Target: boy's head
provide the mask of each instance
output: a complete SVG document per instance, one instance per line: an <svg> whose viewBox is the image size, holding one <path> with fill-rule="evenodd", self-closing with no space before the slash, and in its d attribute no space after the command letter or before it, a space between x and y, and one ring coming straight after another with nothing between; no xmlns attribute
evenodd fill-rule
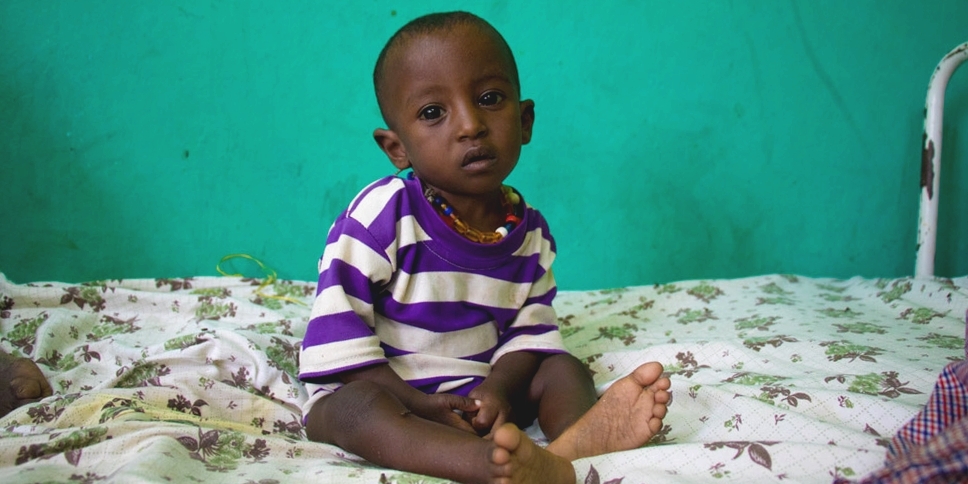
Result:
<svg viewBox="0 0 968 484"><path fill-rule="evenodd" d="M534 117L534 102L521 99L518 74L512 53L501 35L487 22L469 13L454 12L424 16L410 22L393 35L381 52L374 71L374 84L382 115L389 129L376 129L373 137L398 169L412 168L422 180L447 196L478 196L494 193L516 164L523 144L529 143Z"/></svg>
<svg viewBox="0 0 968 484"><path fill-rule="evenodd" d="M387 58L406 46L407 42L416 37L449 31L458 26L474 26L490 34L501 47L507 57L512 80L520 95L520 83L516 64L512 51L501 34L489 23L483 19L471 13L460 11L453 12L434 13L422 16L410 21L398 30L386 43L378 56L373 75L373 82L378 104L385 121L389 124L385 107L385 101L387 85L392 83L393 74L386 72Z"/></svg>

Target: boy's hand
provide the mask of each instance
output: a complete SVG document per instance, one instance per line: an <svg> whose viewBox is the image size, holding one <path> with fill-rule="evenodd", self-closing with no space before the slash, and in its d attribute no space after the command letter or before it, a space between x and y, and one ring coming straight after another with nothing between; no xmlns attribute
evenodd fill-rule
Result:
<svg viewBox="0 0 968 484"><path fill-rule="evenodd" d="M469 423L464 421L455 410L465 413L478 411L478 405L473 399L449 394L438 394L428 395L408 384L386 364L379 364L345 372L339 375L343 382L349 382L359 380L367 380L378 384L398 398L403 405L416 416L454 427L474 434L474 430Z"/></svg>
<svg viewBox="0 0 968 484"><path fill-rule="evenodd" d="M475 429L454 410L467 414L477 412L479 408L478 404L473 399L451 394L432 394L406 402L407 407L417 416L463 430L475 434Z"/></svg>
<svg viewBox="0 0 968 484"><path fill-rule="evenodd" d="M16 357L0 353L0 417L21 406L52 395L52 388L44 375L34 362L28 358Z"/></svg>
<svg viewBox="0 0 968 484"><path fill-rule="evenodd" d="M509 421L513 422L515 417L513 413L510 396L519 396L515 400L523 399L528 393L528 389L540 363L544 355L525 351L515 351L503 355L492 365L491 372L480 385L475 388L469 393L469 397L480 401L480 410L474 414L465 414L465 420L468 420L479 434L489 436L499 427Z"/></svg>
<svg viewBox="0 0 968 484"><path fill-rule="evenodd" d="M472 390L468 396L480 402L478 411L473 413L465 413L465 416L478 434L489 437L496 429L511 419L512 406L506 394L490 387L483 383Z"/></svg>

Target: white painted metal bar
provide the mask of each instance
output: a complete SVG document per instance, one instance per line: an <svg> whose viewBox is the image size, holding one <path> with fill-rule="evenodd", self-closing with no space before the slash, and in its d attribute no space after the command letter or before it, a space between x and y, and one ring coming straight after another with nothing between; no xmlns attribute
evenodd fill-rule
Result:
<svg viewBox="0 0 968 484"><path fill-rule="evenodd" d="M934 276L934 270L936 247L940 170L942 146L942 127L945 93L949 79L958 66L968 58L968 41L949 52L938 64L931 77L926 101L921 166L921 188L917 256L915 270L915 278L930 278Z"/></svg>

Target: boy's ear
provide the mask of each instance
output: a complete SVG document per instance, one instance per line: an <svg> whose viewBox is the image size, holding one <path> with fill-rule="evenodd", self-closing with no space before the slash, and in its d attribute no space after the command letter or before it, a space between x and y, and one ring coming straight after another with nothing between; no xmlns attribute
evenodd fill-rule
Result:
<svg viewBox="0 0 968 484"><path fill-rule="evenodd" d="M388 157L393 165L399 170L403 170L410 167L410 162L404 146L398 135L394 131L380 128L374 131L373 136L375 141Z"/></svg>
<svg viewBox="0 0 968 484"><path fill-rule="evenodd" d="M533 100L522 100L520 106L521 114L522 136L522 144L528 144L531 139L533 126L535 117L534 104Z"/></svg>

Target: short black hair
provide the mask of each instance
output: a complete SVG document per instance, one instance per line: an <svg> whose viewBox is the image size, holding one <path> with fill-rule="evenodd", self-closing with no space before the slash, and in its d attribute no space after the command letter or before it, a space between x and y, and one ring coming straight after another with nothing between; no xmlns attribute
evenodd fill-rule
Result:
<svg viewBox="0 0 968 484"><path fill-rule="evenodd" d="M463 11L453 11L427 14L412 20L395 32L383 47L377 59L373 74L374 88L379 108L385 122L388 122L383 99L386 81L385 64L391 52L402 45L410 38L449 30L457 26L470 25L478 27L493 34L507 55L511 65L511 79L520 97L520 83L515 59L509 46L501 34L487 21L471 13Z"/></svg>

